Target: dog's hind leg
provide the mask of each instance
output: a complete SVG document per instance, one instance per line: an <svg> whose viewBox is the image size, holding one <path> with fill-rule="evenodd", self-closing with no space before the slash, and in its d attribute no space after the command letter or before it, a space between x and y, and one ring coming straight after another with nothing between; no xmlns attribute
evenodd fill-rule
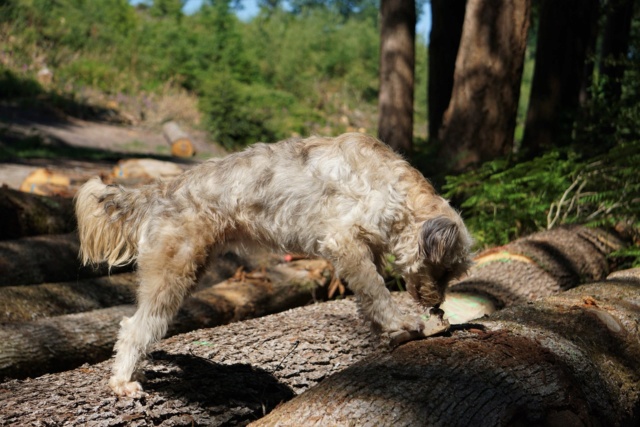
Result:
<svg viewBox="0 0 640 427"><path fill-rule="evenodd" d="M197 249L192 241L178 240L175 237L154 243L152 251L141 252L138 258L138 270L140 278L140 285L138 293L138 308L133 317L124 319L121 324L118 340L115 346L116 356L112 376L109 381L109 385L117 395L137 397L142 396L142 387L133 377L139 360L145 355L149 346L163 337L167 330L169 323L179 309L184 299L194 287L197 271L206 258L203 248Z"/></svg>
<svg viewBox="0 0 640 427"><path fill-rule="evenodd" d="M421 331L425 324L418 316L410 316L404 315L393 300L389 291L385 286L384 279L377 271L372 252L366 243L355 237L336 234L323 240L320 250L321 254L332 262L338 275L347 281L349 287L357 297L360 309L365 318L372 322L373 328L390 335L400 331Z"/></svg>

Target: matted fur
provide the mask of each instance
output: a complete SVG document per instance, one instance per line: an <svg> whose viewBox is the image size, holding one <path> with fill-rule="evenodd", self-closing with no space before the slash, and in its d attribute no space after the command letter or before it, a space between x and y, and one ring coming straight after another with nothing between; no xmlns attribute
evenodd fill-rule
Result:
<svg viewBox="0 0 640 427"><path fill-rule="evenodd" d="M241 250L257 244L284 251L301 252L327 258L357 296L362 314L381 332L420 331L425 327L419 314L402 314L391 298L380 274L385 253L394 254L397 266L406 281L408 290L423 307L437 306L443 299L447 281L464 273L470 265L469 254L471 239L460 217L417 170L377 139L352 132L335 138L314 137L288 140L273 144L258 144L222 159L211 159L167 183L155 183L135 190L103 185L98 178L89 181L78 192L76 206L83 261L118 265L137 260L140 279L137 313L131 318L123 320L116 348L117 355L110 386L119 395L140 395L142 386L133 380L135 366L150 344L164 335L169 322L195 284L197 273L209 256L231 250Z"/></svg>

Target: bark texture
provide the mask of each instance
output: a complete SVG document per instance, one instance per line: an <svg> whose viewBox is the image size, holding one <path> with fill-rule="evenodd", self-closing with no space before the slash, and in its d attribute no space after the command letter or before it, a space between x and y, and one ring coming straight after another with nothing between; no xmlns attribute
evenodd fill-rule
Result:
<svg viewBox="0 0 640 427"><path fill-rule="evenodd" d="M378 137L400 153L411 154L413 142L413 118L415 51L415 39L416 9L414 0L382 0L380 4L380 79L378 129Z"/></svg>
<svg viewBox="0 0 640 427"><path fill-rule="evenodd" d="M57 316L99 309L118 305L134 303L137 286L137 276L133 273L123 273L59 283L49 283L27 286L12 286L0 287L0 322L13 322L34 320L39 318ZM248 266L247 261L235 255L228 254L223 256L216 257L209 265L199 281L200 288L206 288L232 277L239 267Z"/></svg>
<svg viewBox="0 0 640 427"><path fill-rule="evenodd" d="M580 283L604 279L609 273L608 255L614 251L623 248L625 244L616 234L600 229L589 228L575 225L559 227L548 231L536 233L503 246L483 252L475 258L475 265L467 277L450 287L450 291L485 295L490 297L499 308L548 296L573 287Z"/></svg>
<svg viewBox="0 0 640 427"><path fill-rule="evenodd" d="M121 305L87 312L41 319L30 322L3 324L0 328L0 377L20 378L73 368L84 363L104 360L111 355L122 317L134 315L135 305ZM187 300L170 328L168 335L173 335L199 328L210 327L254 317L262 316L312 302L317 298L324 298L332 275L332 268L325 260L306 260L291 264L276 266L264 273L240 275L222 283L199 291Z"/></svg>
<svg viewBox="0 0 640 427"><path fill-rule="evenodd" d="M7 187L0 187L0 218L2 218L2 227L0 227L0 240L15 239L22 237L45 234L63 234L72 232L76 226L72 200L68 198L56 197L45 197L14 190Z"/></svg>
<svg viewBox="0 0 640 427"><path fill-rule="evenodd" d="M467 0L462 34L455 67L453 93L438 136L441 146L439 155L451 171L461 171L472 165L486 161L505 154L512 148L520 86L530 13L530 0L511 1Z"/></svg>
<svg viewBox="0 0 640 427"><path fill-rule="evenodd" d="M382 425L405 426L428 425L465 426L539 425L551 426L570 425L638 425L640 419L640 283L637 279L608 281L586 285L534 303L519 305L501 311L470 329L454 331L450 336L411 342L387 353L378 353L336 374L251 425L268 426L307 425Z"/></svg>
<svg viewBox="0 0 640 427"><path fill-rule="evenodd" d="M549 0L542 0L540 4L540 20L534 73L531 89L531 94L522 147L528 151L531 157L550 147L564 145L571 141L572 123L579 106L581 88L586 86L585 61L594 44L599 5L597 0L567 0L560 2Z"/></svg>
<svg viewBox="0 0 640 427"><path fill-rule="evenodd" d="M601 52L602 58L600 66L600 75L607 78L606 85L607 92L611 100L618 101L620 97L622 89L622 78L626 67L625 63L629 49L629 45L631 26L634 10L634 0L613 0L608 3L608 8L603 33Z"/></svg>
<svg viewBox="0 0 640 427"><path fill-rule="evenodd" d="M0 241L0 286L8 286L38 284L49 282L61 282L106 275L109 271L106 266L82 266L78 256L80 247L77 235L73 233L67 234L45 235L29 237L13 240ZM128 268L113 268L112 272L126 271Z"/></svg>
<svg viewBox="0 0 640 427"><path fill-rule="evenodd" d="M430 138L436 139L442 123L442 119L450 101L454 82L453 78L455 69L455 64L461 37L465 12L466 0L431 0L432 22L428 49L429 63L428 95L429 133Z"/></svg>
<svg viewBox="0 0 640 427"><path fill-rule="evenodd" d="M261 318L175 336L158 344L145 368L147 397L137 400L112 396L106 384L109 366L107 362L24 381L10 380L0 385L0 425L19 424L133 426L245 425L276 409L256 425L583 425L638 425L639 360L640 272L634 271L608 281L584 286L539 302L515 306L468 327L452 331L450 335L408 343L390 352L363 324L351 299L312 305ZM396 294L400 302L408 303L407 294Z"/></svg>

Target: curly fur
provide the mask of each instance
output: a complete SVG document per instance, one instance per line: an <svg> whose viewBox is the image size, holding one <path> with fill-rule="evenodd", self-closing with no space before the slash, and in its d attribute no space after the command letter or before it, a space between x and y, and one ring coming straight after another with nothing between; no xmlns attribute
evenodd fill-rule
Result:
<svg viewBox="0 0 640 427"><path fill-rule="evenodd" d="M280 250L326 257L357 296L362 314L378 329L388 333L402 330L419 331L425 326L419 316L402 314L392 300L379 273L385 253L392 253L412 295L425 307L436 306L442 301L448 280L464 273L468 267L471 239L459 215L435 191L425 178L384 144L372 137L354 133L332 138L292 139L273 144L258 144L222 159L212 159L184 173L169 183L156 183L135 190L101 184L100 179L92 179L79 190L76 204L83 262L104 262L117 266L137 259L140 282L137 312L131 319L124 319L116 348L117 356L110 385L119 395L139 395L142 387L133 380L135 366L150 344L164 335L168 323L194 285L198 270L212 254L241 249L257 244Z"/></svg>

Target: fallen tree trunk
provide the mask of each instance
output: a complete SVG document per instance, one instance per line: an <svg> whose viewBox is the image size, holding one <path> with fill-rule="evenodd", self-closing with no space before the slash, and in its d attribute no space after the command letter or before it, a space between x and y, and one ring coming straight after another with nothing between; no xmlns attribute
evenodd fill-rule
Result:
<svg viewBox="0 0 640 427"><path fill-rule="evenodd" d="M28 322L3 324L0 328L0 377L22 378L76 367L83 363L103 360L111 355L122 317L132 315L136 309L133 305L122 305L83 313L46 318ZM326 288L332 277L332 267L325 260L302 260L292 263L279 265L265 271L239 275L217 285L199 291L186 301L169 331L171 335L199 328L210 327L253 317L261 316L306 304L326 295Z"/></svg>
<svg viewBox="0 0 640 427"><path fill-rule="evenodd" d="M600 229L574 225L555 228L551 230L532 234L501 247L491 249L480 254L475 259L475 264L467 277L450 287L450 292L462 292L480 295L486 295L495 302L498 308L533 300L566 290L578 284L605 278L609 274L608 255L614 251L623 248L625 244L616 234Z"/></svg>
<svg viewBox="0 0 640 427"><path fill-rule="evenodd" d="M445 316L451 324L460 324L492 313L497 310L513 304L522 303L551 295L585 282L603 279L609 272L608 254L625 246L625 242L612 232L580 226L565 226L527 236L503 246L491 249L481 253L474 259L475 264L464 278L450 287L445 300L441 307L445 311Z"/></svg>
<svg viewBox="0 0 640 427"><path fill-rule="evenodd" d="M459 328L446 336L408 343L392 351L379 344L358 316L356 305L351 299L312 305L265 317L175 336L159 343L145 369L147 397L139 400L113 397L107 386L109 362L30 380L11 380L0 385L0 411L6 423L28 423L117 425L131 423L138 425L243 425L271 413L255 425L532 425L637 425L640 391L638 354L640 291L639 271L633 275L581 287L548 299L507 309L469 328ZM407 304L406 293L393 296Z"/></svg>
<svg viewBox="0 0 640 427"><path fill-rule="evenodd" d="M0 240L15 239L22 237L45 234L62 234L72 232L76 226L73 204L71 198L55 197L45 197L14 190L7 187L0 187L0 218L2 218L2 227L0 227Z"/></svg>
<svg viewBox="0 0 640 427"><path fill-rule="evenodd" d="M37 284L49 282L58 282L75 280L106 275L110 271L105 264L98 267L88 266L82 266L78 256L80 247L77 235L73 233L55 235L44 235L4 241L0 241L0 286L7 286ZM120 268L110 270L114 273L130 270L132 266Z"/></svg>
<svg viewBox="0 0 640 427"><path fill-rule="evenodd" d="M99 309L118 305L134 303L137 284L137 276L133 273L123 273L59 283L49 283L26 286L10 286L0 287L0 322L13 322L34 320L39 318L57 316ZM216 257L208 266L200 281L200 288L206 288L232 277L239 267L251 268L245 260L232 254Z"/></svg>
<svg viewBox="0 0 640 427"><path fill-rule="evenodd" d="M137 279L135 273L123 273L79 280L74 282L50 283L28 286L12 286L0 287L0 322L22 322L34 320L41 318L88 311L118 305L134 303Z"/></svg>
<svg viewBox="0 0 640 427"><path fill-rule="evenodd" d="M306 425L348 425L355 421L361 425L463 425L486 426L517 425L637 425L640 421L640 270L635 271L636 280L605 281L583 286L543 300L506 309L479 323L472 329L455 331L449 336L408 343L391 352L373 356L348 368L280 407L253 426L297 425L304 419Z"/></svg>

